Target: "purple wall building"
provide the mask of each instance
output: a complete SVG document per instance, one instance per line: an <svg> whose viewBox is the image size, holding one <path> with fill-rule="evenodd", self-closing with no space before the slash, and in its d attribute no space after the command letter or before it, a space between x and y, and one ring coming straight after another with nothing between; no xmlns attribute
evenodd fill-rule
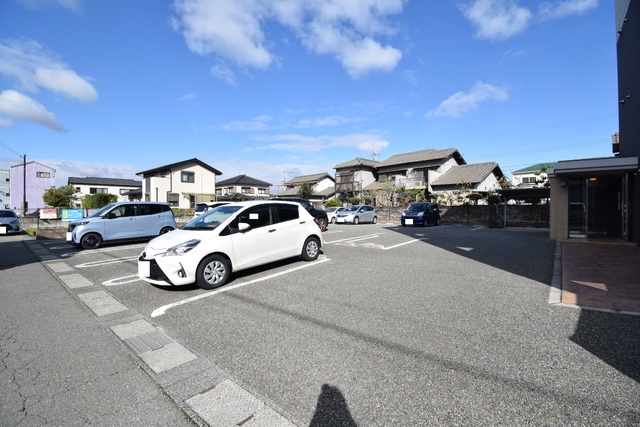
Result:
<svg viewBox="0 0 640 427"><path fill-rule="evenodd" d="M50 187L55 186L55 169L34 161L23 163L11 166L10 175L10 207L23 216L45 207L43 199L44 194ZM26 199L27 207L22 205ZM26 198L23 196L26 190Z"/></svg>

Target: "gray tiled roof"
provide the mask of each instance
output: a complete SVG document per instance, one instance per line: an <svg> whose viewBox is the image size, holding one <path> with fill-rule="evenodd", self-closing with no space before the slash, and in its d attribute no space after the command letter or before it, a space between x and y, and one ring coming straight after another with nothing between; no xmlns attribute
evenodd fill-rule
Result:
<svg viewBox="0 0 640 427"><path fill-rule="evenodd" d="M222 175L222 172L218 170L196 158L192 158L187 160L157 167L152 169L147 170L136 173L136 175L150 175L155 173L159 173L176 170L188 165L195 164L199 165L205 169L208 170L216 175Z"/></svg>
<svg viewBox="0 0 640 427"><path fill-rule="evenodd" d="M350 168L350 167L361 166L376 167L381 163L380 161L372 160L356 157L355 159L345 162L339 164L333 167L335 169Z"/></svg>
<svg viewBox="0 0 640 427"><path fill-rule="evenodd" d="M426 162L434 160L444 159L457 153L461 157L456 148L449 148L445 149L430 149L394 155L378 164L379 168L387 166L391 166L403 164L409 164L413 163Z"/></svg>
<svg viewBox="0 0 640 427"><path fill-rule="evenodd" d="M332 176L325 172L323 173L300 176L294 178L283 184L286 185L293 185L305 183L315 183L319 182L325 178L335 179Z"/></svg>
<svg viewBox="0 0 640 427"><path fill-rule="evenodd" d="M496 162L485 162L487 163L470 164L454 166L438 178L436 181L432 183L432 186L453 185L457 185L465 183L474 184L480 183L492 173L495 173L499 179L503 174Z"/></svg>
<svg viewBox="0 0 640 427"><path fill-rule="evenodd" d="M142 181L128 179L106 178L96 177L68 177L68 185L101 185L110 186L133 187L142 187Z"/></svg>
<svg viewBox="0 0 640 427"><path fill-rule="evenodd" d="M238 175L228 179L222 180L216 183L217 186L236 185L241 185L261 187L268 187L273 185L269 183L243 174L242 175Z"/></svg>

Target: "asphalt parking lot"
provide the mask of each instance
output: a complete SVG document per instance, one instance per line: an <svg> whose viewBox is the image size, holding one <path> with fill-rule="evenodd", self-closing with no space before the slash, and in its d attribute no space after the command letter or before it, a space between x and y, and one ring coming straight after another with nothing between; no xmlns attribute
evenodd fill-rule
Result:
<svg viewBox="0 0 640 427"><path fill-rule="evenodd" d="M378 224L332 225L324 235L324 254L313 263L291 260L241 272L222 288L208 292L196 287L156 288L136 278L136 259L145 244L115 245L85 252L56 240L44 245L52 257L47 262L70 291L88 304L98 290L116 303L96 306L94 311L115 334L123 333L117 326L142 319L185 350L168 362L143 358L173 395L202 395L225 378L267 404L295 425L630 425L639 423L640 391L637 361L600 357L607 349L584 346L584 314L580 310L548 304L556 243L548 239L548 230L469 227L401 227L382 221ZM592 333L609 333L613 338L637 333L637 321L606 313L589 313L589 325L602 325ZM218 378L201 378L195 360L208 360L220 370ZM176 391L177 383L190 384L184 390Z"/></svg>

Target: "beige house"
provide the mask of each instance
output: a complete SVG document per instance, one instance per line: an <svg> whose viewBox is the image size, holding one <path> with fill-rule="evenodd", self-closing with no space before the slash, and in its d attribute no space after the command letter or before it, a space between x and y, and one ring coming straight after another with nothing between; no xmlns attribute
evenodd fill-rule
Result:
<svg viewBox="0 0 640 427"><path fill-rule="evenodd" d="M140 200L142 185L141 181L126 179L87 177L83 178L79 177L68 177L68 185L74 187L80 199L86 196L97 194L112 194L117 196L117 201L123 201Z"/></svg>
<svg viewBox="0 0 640 427"><path fill-rule="evenodd" d="M137 173L138 176L142 176L142 200L150 201L168 202L172 207L185 209L194 208L196 203L199 202L215 200L216 190L216 177L223 173L196 158L187 160L162 166Z"/></svg>

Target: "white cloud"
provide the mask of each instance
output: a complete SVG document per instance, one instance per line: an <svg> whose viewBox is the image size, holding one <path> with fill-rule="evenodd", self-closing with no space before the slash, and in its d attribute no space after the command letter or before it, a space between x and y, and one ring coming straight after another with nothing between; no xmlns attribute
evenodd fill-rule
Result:
<svg viewBox="0 0 640 427"><path fill-rule="evenodd" d="M40 86L55 92L64 94L82 102L94 102L97 98L97 93L91 84L79 76L72 70L58 69L38 68L35 72L35 82Z"/></svg>
<svg viewBox="0 0 640 427"><path fill-rule="evenodd" d="M85 79L79 76L64 63L51 53L47 52L38 42L31 40L0 40L0 73L16 81L20 89L30 92L37 92L40 87L82 102L91 102L96 100L98 96L94 87Z"/></svg>
<svg viewBox="0 0 640 427"><path fill-rule="evenodd" d="M509 90L505 87L498 87L482 82L477 82L469 92L457 92L441 103L435 110L430 111L425 115L428 117L460 117L465 113L479 108L479 103L490 100L501 101L505 101L509 99Z"/></svg>
<svg viewBox="0 0 640 427"><path fill-rule="evenodd" d="M212 66L210 70L211 74L215 77L223 81L232 86L236 86L236 80L235 73L227 66L221 63L219 63Z"/></svg>
<svg viewBox="0 0 640 427"><path fill-rule="evenodd" d="M340 125L357 123L362 121L362 119L355 117L348 117L337 115L331 115L333 116L313 117L309 117L299 120L296 125L297 128L326 127L331 126L340 126Z"/></svg>
<svg viewBox="0 0 640 427"><path fill-rule="evenodd" d="M0 95L0 114L21 120L41 125L62 133L65 129L53 113L49 112L46 108L29 97L13 90L5 90Z"/></svg>
<svg viewBox="0 0 640 427"><path fill-rule="evenodd" d="M234 121L218 125L217 128L227 131L253 131L264 130L268 129L268 124L272 119L272 117L267 115L261 115L249 121Z"/></svg>
<svg viewBox="0 0 640 427"><path fill-rule="evenodd" d="M272 41L267 40L263 27L273 21L292 29L307 49L317 54L334 56L352 78L359 78L373 71L388 71L394 69L402 57L402 51L375 38L393 36L395 31L387 21L387 17L402 12L405 0L362 0L345 2L340 0L308 0L304 2L293 0L176 0L174 4L177 15L173 19L174 29L182 33L190 50L200 55L212 55L222 62L228 62L240 67L265 69L277 62L278 58L272 51ZM211 73L231 84L235 83L231 72L222 68L214 68Z"/></svg>
<svg viewBox="0 0 640 427"><path fill-rule="evenodd" d="M296 134L284 134L262 138L262 140L269 141L277 141L274 143L258 147L255 149L264 150L292 151L303 152L315 152L337 147L356 148L360 151L369 154L374 151L378 151L388 146L389 142L384 139L379 135L363 133L361 134L351 134L336 136L308 136Z"/></svg>
<svg viewBox="0 0 640 427"><path fill-rule="evenodd" d="M461 6L461 10L465 17L477 28L476 37L483 39L496 40L506 39L515 35L525 30L530 23L533 16L531 12L528 8L522 7L512 0L475 0L470 3L465 4Z"/></svg>
<svg viewBox="0 0 640 427"><path fill-rule="evenodd" d="M539 18L543 20L548 20L561 18L570 15L580 15L598 7L598 0L563 0L565 1L560 1L544 3L539 6Z"/></svg>
<svg viewBox="0 0 640 427"><path fill-rule="evenodd" d="M261 1L247 0L228 1L224 0L177 0L174 5L179 16L173 20L174 28L182 33L190 50L201 55L213 54L233 62L237 65L263 69L269 66L273 62L274 58L264 45L264 35L259 22L264 16L264 9Z"/></svg>

